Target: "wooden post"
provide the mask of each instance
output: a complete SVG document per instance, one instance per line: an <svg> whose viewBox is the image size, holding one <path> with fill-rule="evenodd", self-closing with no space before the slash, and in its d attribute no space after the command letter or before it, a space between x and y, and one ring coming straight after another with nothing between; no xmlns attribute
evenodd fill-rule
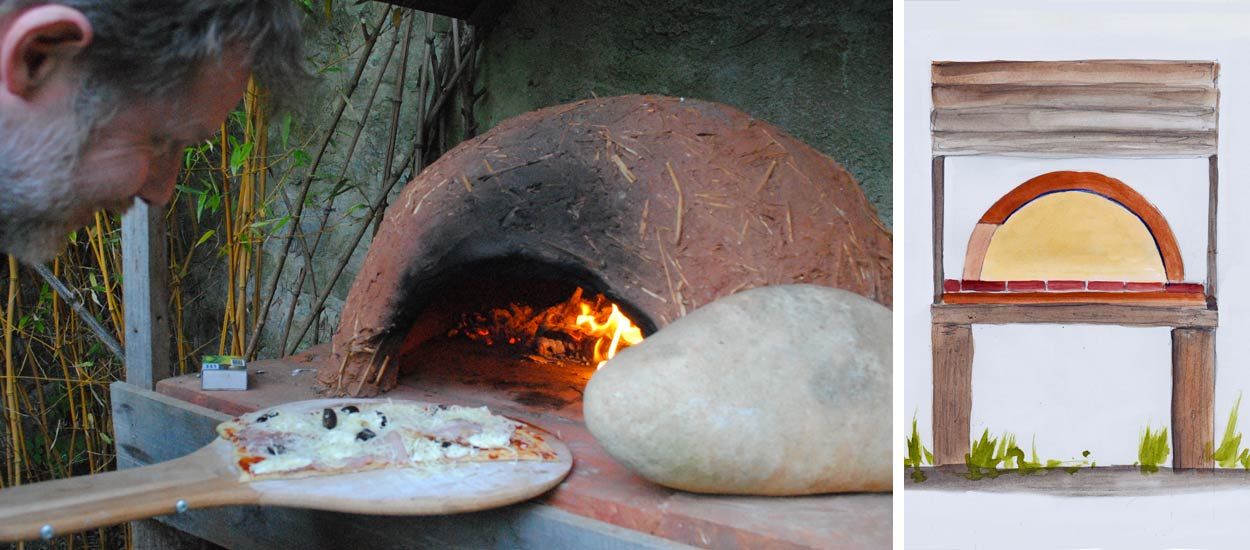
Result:
<svg viewBox="0 0 1250 550"><path fill-rule="evenodd" d="M932 181L933 217L933 236L934 304L941 303L944 282L943 249L944 221L944 156L935 156L932 160L932 168L931 177Z"/></svg>
<svg viewBox="0 0 1250 550"><path fill-rule="evenodd" d="M971 380L974 344L970 325L933 323L932 328L933 363L933 448L935 465L963 463L970 446L972 393Z"/></svg>
<svg viewBox="0 0 1250 550"><path fill-rule="evenodd" d="M1218 195L1218 155L1210 155L1209 160L1209 193L1208 216L1208 236L1206 289L1207 303L1208 307L1213 309L1217 307L1217 217Z"/></svg>
<svg viewBox="0 0 1250 550"><path fill-rule="evenodd" d="M123 274L126 370L125 378L127 382L145 389L154 389L156 381L171 376L170 318L168 312L168 263L164 214L164 209L151 207L143 201L136 199L136 205L122 218Z"/></svg>
<svg viewBox="0 0 1250 550"><path fill-rule="evenodd" d="M135 204L122 218L123 274L123 294L125 333L125 381L146 390L153 390L157 381L172 375L172 362L168 308L168 258L164 209L149 206L146 202L136 199ZM164 547L183 549L203 548L190 537L173 538L153 520L129 522L135 548ZM113 418L121 418L119 404L113 402ZM119 468L131 467L119 460Z"/></svg>
<svg viewBox="0 0 1250 550"><path fill-rule="evenodd" d="M1214 462L1211 456L1214 434L1215 334L1213 328L1197 328L1186 327L1172 329L1173 386L1172 399L1173 468L1214 468Z"/></svg>

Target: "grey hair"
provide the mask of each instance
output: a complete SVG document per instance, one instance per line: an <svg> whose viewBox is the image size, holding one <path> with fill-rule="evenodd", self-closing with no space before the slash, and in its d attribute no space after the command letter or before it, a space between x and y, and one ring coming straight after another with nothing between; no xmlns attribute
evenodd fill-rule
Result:
<svg viewBox="0 0 1250 550"><path fill-rule="evenodd" d="M139 100L177 92L193 82L199 70L231 48L241 48L254 76L270 93L271 101L279 107L287 106L309 77L303 65L303 39L295 0L0 0L0 19L14 11L32 6L54 3L77 9L85 15L93 27L94 39L81 55L79 61L88 84L87 93L104 93L111 97L102 101L127 98Z"/></svg>

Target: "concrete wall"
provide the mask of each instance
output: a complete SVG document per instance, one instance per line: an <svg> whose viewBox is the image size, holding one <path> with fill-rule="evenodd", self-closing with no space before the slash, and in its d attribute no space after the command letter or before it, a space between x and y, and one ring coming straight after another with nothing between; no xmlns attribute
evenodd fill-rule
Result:
<svg viewBox="0 0 1250 550"><path fill-rule="evenodd" d="M746 0L675 2L655 0L593 0L574 2L558 0L520 0L502 17L485 42L478 82L487 92L476 108L483 130L508 117L542 107L598 96L646 93L698 98L726 103L779 126L843 164L854 175L888 227L892 221L891 139L892 85L892 14L890 2L870 1L816 2L795 1L763 2Z"/></svg>

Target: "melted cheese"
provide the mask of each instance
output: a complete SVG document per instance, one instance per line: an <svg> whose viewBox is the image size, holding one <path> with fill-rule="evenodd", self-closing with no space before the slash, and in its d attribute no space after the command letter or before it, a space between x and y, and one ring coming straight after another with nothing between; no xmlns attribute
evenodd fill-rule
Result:
<svg viewBox="0 0 1250 550"><path fill-rule="evenodd" d="M323 409L296 413L279 408L254 412L240 417L239 422L253 440L242 440L249 452L265 458L249 468L254 475L296 471L314 464L330 468L352 468L374 463L394 464L401 454L400 443L410 466L440 463L469 456L481 449L508 448L517 423L492 413L485 407L430 407L390 401L378 404L356 405L360 412L345 412L342 405L333 407L335 422L333 428L325 428ZM457 437L439 435L450 427L456 436L466 435L467 446L456 442ZM365 430L372 432L372 437L361 437Z"/></svg>

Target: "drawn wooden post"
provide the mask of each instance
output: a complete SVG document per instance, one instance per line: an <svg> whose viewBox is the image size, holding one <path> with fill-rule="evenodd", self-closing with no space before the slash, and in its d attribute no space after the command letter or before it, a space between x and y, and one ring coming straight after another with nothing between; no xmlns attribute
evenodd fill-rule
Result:
<svg viewBox="0 0 1250 550"><path fill-rule="evenodd" d="M1215 366L1215 341L1214 328L1177 328L1172 331L1172 371L1173 381L1172 402L1173 468L1211 468L1215 466L1211 455L1214 438L1214 413L1212 396L1214 392Z"/></svg>
<svg viewBox="0 0 1250 550"><path fill-rule="evenodd" d="M971 325L965 324L942 324L936 323L932 325L934 398L933 407L933 419L934 433L933 448L935 464L956 464L964 462L964 455L970 447L972 393L971 378L974 346Z"/></svg>
<svg viewBox="0 0 1250 550"><path fill-rule="evenodd" d="M934 297L932 309L933 407L933 452L936 465L961 463L971 440L972 324L1089 324L1172 328L1172 401L1173 467L1178 468L1213 468L1215 345L1215 329L1218 325L1216 220L1218 192L1218 92L1216 63L1185 61L1091 61L1037 62L994 61L990 62L935 62L932 67L932 153ZM988 211L970 237L969 251L960 278L944 279L943 260L946 160L951 155L1002 155L1041 158L1207 158L1209 163L1206 277L1202 283L1186 281L1176 241L1160 212L1123 182L1092 173L1051 173L1021 185ZM1143 221L1159 249L1167 278L1161 282L1095 281L983 280L981 264L995 229L1039 194L1032 191L1067 178L1080 181L1074 186L1051 186L1050 193L1070 189L1090 192L1121 205Z"/></svg>

